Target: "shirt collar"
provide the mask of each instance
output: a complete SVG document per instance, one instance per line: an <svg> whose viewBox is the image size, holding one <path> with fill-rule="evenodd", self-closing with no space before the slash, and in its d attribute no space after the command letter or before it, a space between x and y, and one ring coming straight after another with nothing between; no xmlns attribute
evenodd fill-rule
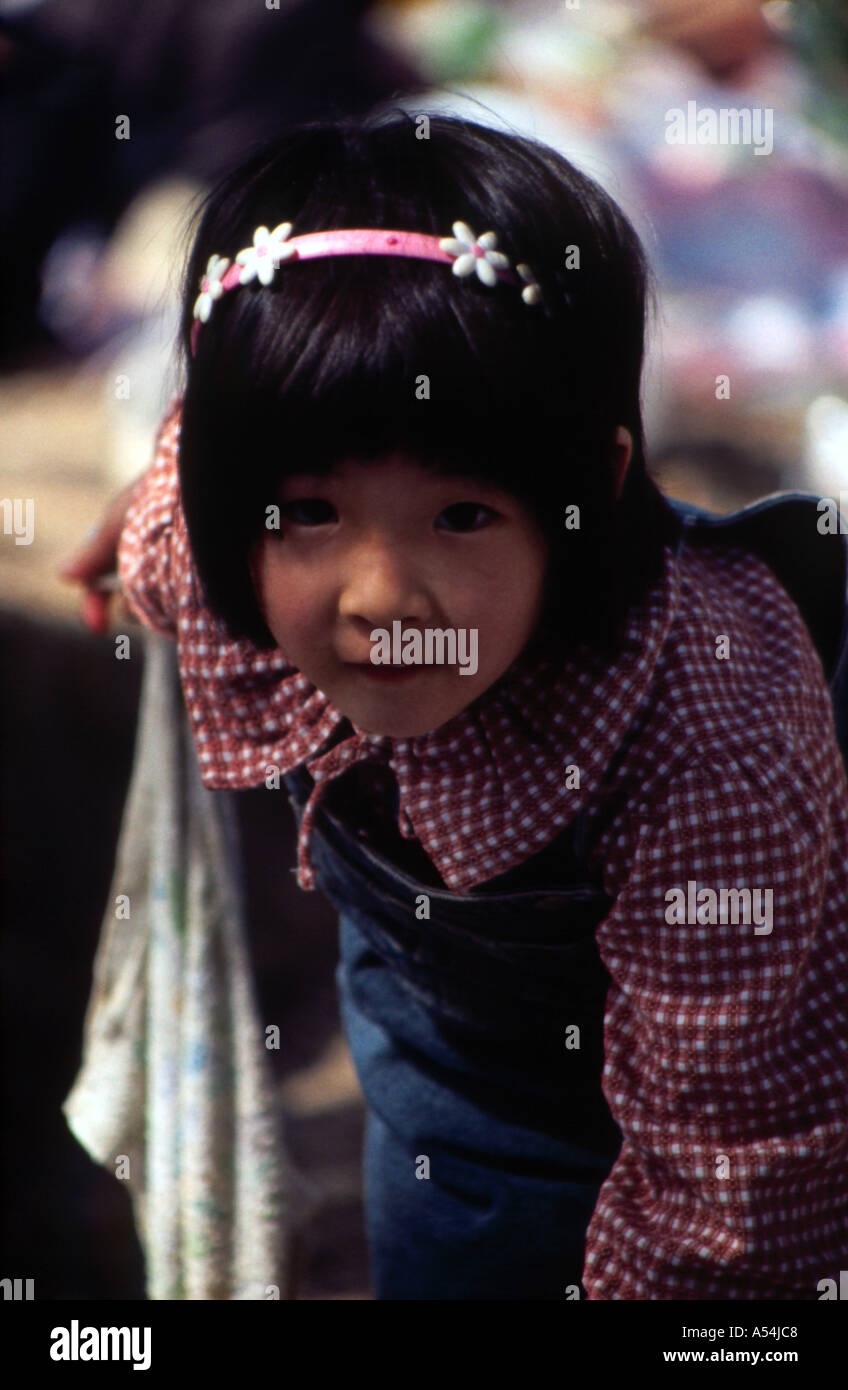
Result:
<svg viewBox="0 0 848 1390"><path fill-rule="evenodd" d="M573 819L595 789L643 699L679 603L681 575L672 549L666 546L662 576L630 613L619 656L611 663L583 644L563 660L542 654L518 657L507 673L464 710L431 733L409 738L380 737L360 730L278 650L262 652L246 640L234 642L207 609L204 617L186 614L178 624L179 665L203 780L208 787L277 786L282 775L303 763L315 782L304 810L299 833L297 875L302 889L315 886L309 846L314 817L327 784L355 762L375 758L392 768L399 790L398 828L406 837L416 836L450 890L460 892L505 871L543 847Z"/></svg>

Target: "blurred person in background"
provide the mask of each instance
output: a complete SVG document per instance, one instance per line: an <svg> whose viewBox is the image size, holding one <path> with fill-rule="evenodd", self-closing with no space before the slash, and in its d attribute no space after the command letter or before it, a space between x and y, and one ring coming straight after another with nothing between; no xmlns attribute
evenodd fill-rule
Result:
<svg viewBox="0 0 848 1390"><path fill-rule="evenodd" d="M121 214L141 189L166 173L178 173L203 186L250 145L286 123L327 113L364 110L397 88L417 85L413 68L369 37L361 25L369 0L280 0L272 7L249 0L146 0L136 5L115 4L113 0L0 0L0 144L4 150L0 218L0 295L3 303L0 360L14 366L29 347L52 340L48 327L37 318L42 261L57 238L76 228L65 244L65 276L73 259L91 269ZM92 312L89 324L81 303L79 322L63 324L62 347L73 352L89 352L116 325ZM129 138L116 138L116 121L129 118Z"/></svg>

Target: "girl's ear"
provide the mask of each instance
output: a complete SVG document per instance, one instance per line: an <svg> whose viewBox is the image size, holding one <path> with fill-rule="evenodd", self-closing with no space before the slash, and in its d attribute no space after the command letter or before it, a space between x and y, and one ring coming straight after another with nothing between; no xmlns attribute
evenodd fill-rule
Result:
<svg viewBox="0 0 848 1390"><path fill-rule="evenodd" d="M616 499L620 496L623 486L627 468L631 459L633 448L632 434L624 427L619 425L616 430L613 462Z"/></svg>

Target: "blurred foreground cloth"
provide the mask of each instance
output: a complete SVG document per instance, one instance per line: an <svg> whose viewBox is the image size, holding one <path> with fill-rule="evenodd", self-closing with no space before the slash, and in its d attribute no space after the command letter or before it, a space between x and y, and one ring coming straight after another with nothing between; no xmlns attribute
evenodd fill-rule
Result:
<svg viewBox="0 0 848 1390"><path fill-rule="evenodd" d="M202 786L181 697L173 642L147 630L134 640L145 642L145 662L135 755L109 898L95 960L93 987L85 1022L82 1066L62 1109L72 1132L95 1160L127 1180L146 1263L148 1299L243 1300L288 1297L290 1169L284 1149L279 1109L254 998L239 882L236 829L230 803Z"/></svg>

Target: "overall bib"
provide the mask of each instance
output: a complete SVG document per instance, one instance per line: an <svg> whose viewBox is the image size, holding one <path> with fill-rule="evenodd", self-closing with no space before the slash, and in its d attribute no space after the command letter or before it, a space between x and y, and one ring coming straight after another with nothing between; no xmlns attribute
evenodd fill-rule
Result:
<svg viewBox="0 0 848 1390"><path fill-rule="evenodd" d="M521 864L463 895L426 884L400 869L323 804L316 816L311 849L317 884L339 912L340 955L336 978L343 1027L366 1103L362 1196L376 1299L560 1299L586 1294L581 1282L586 1232L599 1192L620 1150L622 1137L602 1094L604 1004L609 978L595 943L595 931L613 904L601 886L585 879L585 816L582 812L553 842ZM798 493L769 499L724 517L669 499L684 524L676 547L722 530L727 544L742 543L768 560L802 607L828 665L840 631L845 591L844 550L809 542L817 564L828 566L808 593L797 555L799 513L808 520L815 501ZM312 782L303 767L284 777L298 824Z"/></svg>
<svg viewBox="0 0 848 1390"><path fill-rule="evenodd" d="M609 978L597 950L593 932L612 904L607 894L581 879L583 816L533 859L556 857L557 869L537 888L509 892L510 870L471 894L458 894L415 881L359 840L323 807L317 813L311 846L317 884L338 910L340 955L336 976L343 1028L366 1103L362 1196L376 1299L561 1299L580 1291L586 1229L600 1189L620 1148L621 1136L601 1093L604 999ZM300 768L284 779L299 823L309 779ZM423 893L429 902L429 919L417 917Z"/></svg>

